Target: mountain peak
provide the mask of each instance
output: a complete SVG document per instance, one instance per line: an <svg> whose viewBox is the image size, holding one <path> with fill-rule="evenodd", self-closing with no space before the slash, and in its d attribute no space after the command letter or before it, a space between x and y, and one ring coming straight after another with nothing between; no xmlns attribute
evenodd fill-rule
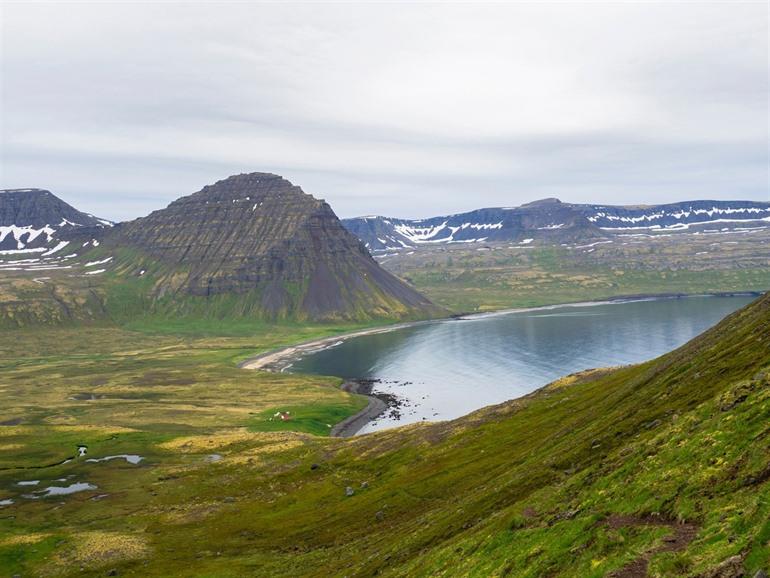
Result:
<svg viewBox="0 0 770 578"><path fill-rule="evenodd" d="M12 189L0 189L0 194L9 194L32 193L42 193L51 194L49 190L37 188L14 188Z"/></svg>
<svg viewBox="0 0 770 578"><path fill-rule="evenodd" d="M279 175L269 173L256 172L233 175L209 185L204 186L200 191L178 199L171 206L196 204L202 201L206 204L227 202L236 203L257 203L253 210L265 206L258 203L271 202L287 202L291 199L301 203L311 203L315 206L320 206L323 202L306 193L299 187Z"/></svg>
<svg viewBox="0 0 770 578"><path fill-rule="evenodd" d="M220 183L226 181L237 180L268 179L282 179L286 180L282 176L275 173L255 171L247 173L240 173L233 175L231 175L223 179L221 179L216 183Z"/></svg>
<svg viewBox="0 0 770 578"><path fill-rule="evenodd" d="M550 205L559 205L563 203L557 198L545 198L537 200L521 205L522 208L527 207L540 207Z"/></svg>
<svg viewBox="0 0 770 578"><path fill-rule="evenodd" d="M436 308L410 287L378 266L357 238L346 230L327 203L312 196L282 177L268 173L248 173L229 177L173 202L166 208L124 225L114 243L118 246L130 246L163 265L164 276L156 287L159 296L170 292L181 292L196 296L240 295L245 308L263 316L323 319L419 315Z"/></svg>
<svg viewBox="0 0 770 578"><path fill-rule="evenodd" d="M204 186L202 190L223 187L233 187L237 186L247 188L255 187L270 181L284 181L291 184L288 180L277 174L261 172L254 172L250 173L242 173L230 176L215 182L214 184Z"/></svg>

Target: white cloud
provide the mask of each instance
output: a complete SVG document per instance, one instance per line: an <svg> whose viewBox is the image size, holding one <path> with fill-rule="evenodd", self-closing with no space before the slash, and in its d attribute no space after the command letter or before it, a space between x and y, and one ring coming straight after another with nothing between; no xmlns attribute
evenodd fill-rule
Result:
<svg viewBox="0 0 770 578"><path fill-rule="evenodd" d="M2 5L2 186L43 186L80 203L83 209L115 219L135 217L231 173L256 170L282 173L316 196L325 197L341 215L373 212L416 217L481 206L512 205L546 195L587 202L657 202L690 198L768 198L768 15L762 3L558 3L464 4L76 3L25 3Z"/></svg>

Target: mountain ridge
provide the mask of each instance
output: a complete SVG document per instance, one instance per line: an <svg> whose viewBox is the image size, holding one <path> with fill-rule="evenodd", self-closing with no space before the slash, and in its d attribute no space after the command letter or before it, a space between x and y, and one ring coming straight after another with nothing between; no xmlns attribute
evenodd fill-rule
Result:
<svg viewBox="0 0 770 578"><path fill-rule="evenodd" d="M703 230L713 224L730 230L748 223L762 228L770 227L770 203L755 201L727 201L699 200L644 206L626 206L565 203L552 197L527 203L518 207L490 207L459 213L422 219L403 219L378 216L368 216L343 219L343 224L361 239L371 251L413 249L426 244L445 243L505 242L522 243L528 239L554 243L572 242L599 238L614 234L655 233L672 233L693 230Z"/></svg>

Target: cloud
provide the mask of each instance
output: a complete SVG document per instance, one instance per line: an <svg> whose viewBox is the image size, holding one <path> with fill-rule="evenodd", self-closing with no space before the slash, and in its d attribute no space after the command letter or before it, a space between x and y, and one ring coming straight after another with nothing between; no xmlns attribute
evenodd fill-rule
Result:
<svg viewBox="0 0 770 578"><path fill-rule="evenodd" d="M232 173L260 170L280 173L316 196L326 198L341 216L373 213L417 217L487 206L520 204L547 195L580 202L646 203L698 198L768 198L768 15L762 3L602 3L420 4L126 3L24 3L4 3L2 19L1 186L45 186L89 212L115 219L134 218Z"/></svg>

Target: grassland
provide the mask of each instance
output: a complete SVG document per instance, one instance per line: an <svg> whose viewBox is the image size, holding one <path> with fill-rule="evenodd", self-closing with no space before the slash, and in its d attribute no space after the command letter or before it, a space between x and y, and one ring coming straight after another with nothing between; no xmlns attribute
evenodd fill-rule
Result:
<svg viewBox="0 0 770 578"><path fill-rule="evenodd" d="M364 401L339 391L337 380L243 371L237 368L237 362L257 352L289 343L327 336L349 329L354 326L295 327L291 326L252 327L254 335L246 337L244 327L232 328L241 337L213 337L206 334L211 328L194 325L187 328L188 334L170 335L122 329L106 327L83 327L76 330L60 328L11 331L4 333L0 345L0 389L3 395L3 422L19 420L30 426L94 426L139 427L148 423L163 424L168 431L231 426L274 429L272 425L261 423L261 413L288 408L302 409L302 417L293 422L293 429L318 432L318 421L331 420L332 425L341 414L355 413ZM315 409L309 414L306 405Z"/></svg>
<svg viewBox="0 0 770 578"><path fill-rule="evenodd" d="M158 333L151 327L5 331L0 340L0 390L5 404L0 432L0 498L15 502L0 508L0 566L7 575L102 576L114 570L122 576L601 576L645 560L652 576L696 576L734 556L751 573L770 564L770 297L765 297L679 350L639 366L587 373L564 379L528 397L483 410L455 422L417 426L345 440L315 435L342 414L355 412L364 402L339 390L334 380L243 371L235 364L256 351L329 334L349 327L274 327L248 335L244 328L227 337L212 337L218 328L200 325L181 334ZM19 497L40 487L87 482L98 488L71 495L31 500ZM136 466L120 459L98 464L84 460L119 454L140 454L144 459ZM52 466L75 454L76 445L88 445L88 456ZM270 420L279 411L291 411L291 421ZM37 487L18 487L17 481L42 480Z"/></svg>

